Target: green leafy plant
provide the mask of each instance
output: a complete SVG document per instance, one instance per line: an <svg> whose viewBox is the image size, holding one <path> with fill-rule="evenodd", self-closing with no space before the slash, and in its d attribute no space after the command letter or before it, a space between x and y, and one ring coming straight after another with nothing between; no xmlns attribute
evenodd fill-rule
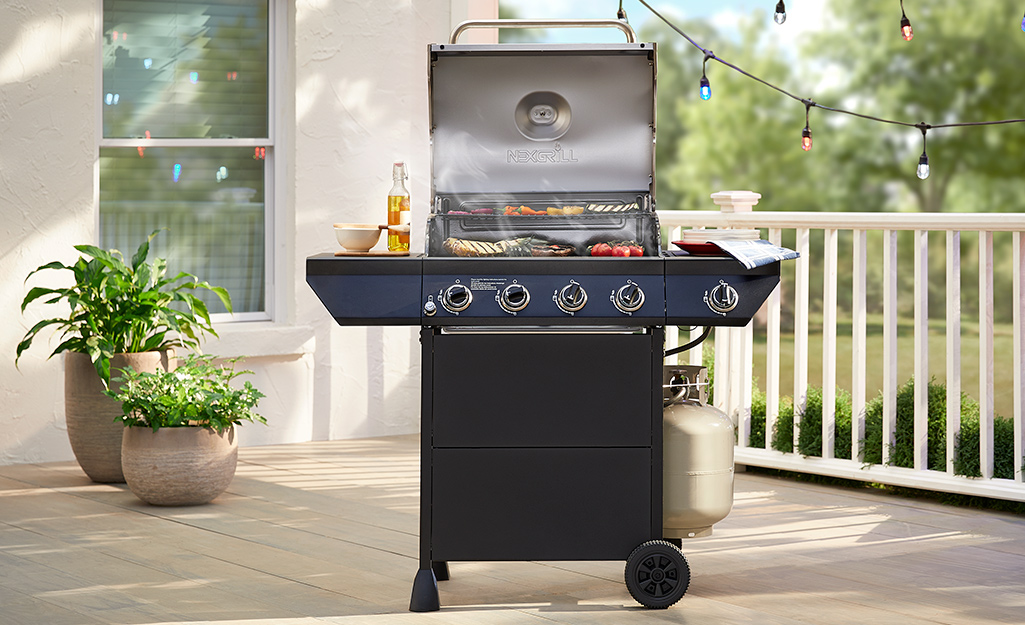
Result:
<svg viewBox="0 0 1025 625"><path fill-rule="evenodd" d="M168 279L166 259L158 259L151 263L146 262L151 241L161 231L155 230L139 247L128 265L119 250L105 251L91 245L78 245L74 247L82 254L74 264L69 266L57 261L45 264L32 271L26 279L45 269L71 271L75 283L65 288L32 287L21 304L22 313L31 302L42 298L46 304L66 303L71 307L68 316L41 320L27 332L17 347L16 362L42 329L53 325L63 339L50 356L66 351L88 354L105 386L110 381L110 357L116 353L135 353L181 347L196 349L201 333L216 335L205 303L194 294L195 289L206 289L216 294L230 313L232 309L229 295L225 288L213 286L184 271Z"/></svg>
<svg viewBox="0 0 1025 625"><path fill-rule="evenodd" d="M154 431L167 427L208 427L220 432L243 421L266 423L265 418L253 411L259 400L266 396L247 381L240 387L230 385L233 380L241 375L252 374L249 370L235 370L235 365L241 358L225 359L226 366L214 364L215 356L188 354L173 370L154 373L138 372L129 367L113 380L120 384L120 391L105 390L106 394L121 403L123 414L119 420L127 427L151 427Z"/></svg>

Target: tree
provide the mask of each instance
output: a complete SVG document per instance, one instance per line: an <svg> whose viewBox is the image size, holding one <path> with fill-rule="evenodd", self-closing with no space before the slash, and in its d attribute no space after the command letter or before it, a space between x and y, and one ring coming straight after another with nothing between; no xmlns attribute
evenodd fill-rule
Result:
<svg viewBox="0 0 1025 625"><path fill-rule="evenodd" d="M1025 52L1025 41L1019 28L1021 3L1005 0L968 4L958 0L935 0L906 7L915 32L914 40L906 42L899 35L899 16L891 0L867 0L855 3L832 0L828 9L836 26L814 38L804 55L817 57L833 65L843 78L833 103L844 108L856 106L860 112L890 119L935 124L1025 117L1020 94L1025 91L1025 75L1020 70L1020 60ZM990 185L1005 191L1008 185L1016 188L1018 198L1024 189L1020 180L1021 154L1025 148L1025 124L971 128L936 129L928 133L928 152L932 175L923 182L913 175L923 146L920 130L852 120L842 148L844 166L879 184L894 182L901 193L895 197L899 207L903 195L911 198L920 211L937 212L944 210L957 184ZM982 210L1020 210L1019 206L987 206ZM962 211L979 210L978 206L960 205L953 208Z"/></svg>
<svg viewBox="0 0 1025 625"><path fill-rule="evenodd" d="M827 141L816 143L811 152L801 150L801 131L805 124L804 105L711 59L705 69L712 88L712 100L702 101L697 95L704 57L701 52L666 27L659 26L644 30L643 37L659 43L659 68L657 172L659 209L710 209L709 193L725 189L750 189L762 193L765 210L850 210L848 200L854 193L861 198L882 195L882 189L868 190L856 178L834 168L836 154ZM766 34L771 21L764 12L758 12L740 23L737 40L717 32L708 22L685 22L680 26L705 48L713 50L717 56L791 92L815 85L815 78L794 70L796 61L771 43ZM811 124L816 141L827 135L827 126L813 109Z"/></svg>

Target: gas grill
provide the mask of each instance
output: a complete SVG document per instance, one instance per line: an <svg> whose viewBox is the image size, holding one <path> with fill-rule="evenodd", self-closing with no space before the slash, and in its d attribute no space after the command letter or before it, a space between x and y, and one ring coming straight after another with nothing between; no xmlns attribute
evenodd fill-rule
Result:
<svg viewBox="0 0 1025 625"><path fill-rule="evenodd" d="M678 256L662 249L654 196L656 45L631 42L624 44L558 45L431 44L429 73L432 152L432 194L425 253L402 257L336 257L327 253L307 259L307 281L336 321L343 325L420 325L422 350L420 569L415 577L410 610L439 610L438 581L449 579L449 561L554 560L628 560L642 547L663 544L662 505L662 419L664 342L666 325L745 326L779 281L779 262L749 270L728 256ZM687 585L678 568L659 568L661 579L630 590L641 603L652 608ZM637 257L593 257L601 244L633 250Z"/></svg>

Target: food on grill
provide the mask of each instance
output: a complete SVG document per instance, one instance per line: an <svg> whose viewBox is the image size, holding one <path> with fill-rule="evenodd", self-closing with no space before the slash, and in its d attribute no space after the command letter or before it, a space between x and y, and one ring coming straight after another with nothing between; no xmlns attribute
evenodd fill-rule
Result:
<svg viewBox="0 0 1025 625"><path fill-rule="evenodd" d="M466 211L454 210L450 210L452 211L448 211L448 214L455 215L467 215L472 214Z"/></svg>
<svg viewBox="0 0 1025 625"><path fill-rule="evenodd" d="M507 251L515 244L515 240L510 240L494 242L478 241L467 240L452 238L448 238L443 243L443 248L452 255L462 257L486 257L506 255Z"/></svg>
<svg viewBox="0 0 1025 625"><path fill-rule="evenodd" d="M580 206L567 206L563 207L548 207L546 211L548 215L579 215L584 213L584 207Z"/></svg>
<svg viewBox="0 0 1025 625"><path fill-rule="evenodd" d="M597 213L614 213L634 211L638 210L638 203L632 203L630 204L588 204L586 208L588 212Z"/></svg>
<svg viewBox="0 0 1025 625"><path fill-rule="evenodd" d="M600 242L588 247L587 254L591 256L616 256L620 257L643 256L644 252L643 246L634 241L612 241L608 242Z"/></svg>
<svg viewBox="0 0 1025 625"><path fill-rule="evenodd" d="M490 208L480 208L476 209L470 210L470 214L479 215L490 215L494 214L495 210Z"/></svg>
<svg viewBox="0 0 1025 625"><path fill-rule="evenodd" d="M575 248L570 245L552 244L544 245L531 245L531 256L536 257L561 257L570 256L575 254Z"/></svg>
<svg viewBox="0 0 1025 625"><path fill-rule="evenodd" d="M525 237L501 240L496 242L469 240L449 237L443 243L443 249L451 255L461 257L496 257L500 256L515 257L560 257L574 255L577 249L572 245L558 244L532 237Z"/></svg>
<svg viewBox="0 0 1025 625"><path fill-rule="evenodd" d="M504 215L547 215L548 211L536 211L528 206L523 205L519 206L506 206L504 209Z"/></svg>

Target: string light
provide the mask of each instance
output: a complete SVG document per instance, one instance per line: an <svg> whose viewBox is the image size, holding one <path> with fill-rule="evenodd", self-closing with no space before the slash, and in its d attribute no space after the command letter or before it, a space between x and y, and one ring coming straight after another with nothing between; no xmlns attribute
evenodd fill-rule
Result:
<svg viewBox="0 0 1025 625"><path fill-rule="evenodd" d="M812 133L810 129L809 115L810 109L815 103L809 99L804 101L806 108L806 125L802 132L802 149L807 152L811 150L813 144Z"/></svg>
<svg viewBox="0 0 1025 625"><path fill-rule="evenodd" d="M904 11L903 4L903 0L900 0L900 4L902 12L902 17L900 22L901 28L901 32L903 39L910 42L913 38L913 30L911 24Z"/></svg>
<svg viewBox="0 0 1025 625"><path fill-rule="evenodd" d="M926 150L926 138L927 130L931 127L923 122L917 125L922 132L923 140L923 152L920 157L918 166L916 171L917 177L923 180L928 179L930 172L929 160Z"/></svg>
<svg viewBox="0 0 1025 625"><path fill-rule="evenodd" d="M619 7L617 14L617 19L618 19L626 23L629 23L626 11L623 7L623 2L620 0Z"/></svg>
<svg viewBox="0 0 1025 625"><path fill-rule="evenodd" d="M706 51L703 67L703 73L699 85L699 92L701 99L706 101L711 98L711 89L709 80L707 78L705 71L705 67L709 58L715 58L711 51Z"/></svg>
<svg viewBox="0 0 1025 625"><path fill-rule="evenodd" d="M853 111L823 105L812 100L804 99L773 84L727 61L715 56L711 51L704 48L672 22L667 19L644 0L637 0L645 8L692 45L705 54L705 63L709 59L713 59L721 64L794 100L805 104L807 113L812 106L823 110L847 115L874 122L901 126L918 128L922 130L924 139L926 130L941 128L970 127L1025 123L1025 119L1019 118L994 121L966 122L959 122L931 125L923 123L914 123L871 116ZM929 172L928 159L923 146L923 154L920 160L919 171L927 177ZM810 146L811 133L810 127L806 127ZM802 131L802 148L805 144L804 135ZM706 80L701 82L703 88ZM705 73L703 68L703 79ZM708 93L710 98L710 87Z"/></svg>
<svg viewBox="0 0 1025 625"><path fill-rule="evenodd" d="M1021 26L1022 30L1025 31L1025 16L1023 16L1023 18Z"/></svg>
<svg viewBox="0 0 1025 625"><path fill-rule="evenodd" d="M775 9L774 20L776 24L782 25L786 20L786 12L785 5L783 0L779 0L777 4Z"/></svg>

